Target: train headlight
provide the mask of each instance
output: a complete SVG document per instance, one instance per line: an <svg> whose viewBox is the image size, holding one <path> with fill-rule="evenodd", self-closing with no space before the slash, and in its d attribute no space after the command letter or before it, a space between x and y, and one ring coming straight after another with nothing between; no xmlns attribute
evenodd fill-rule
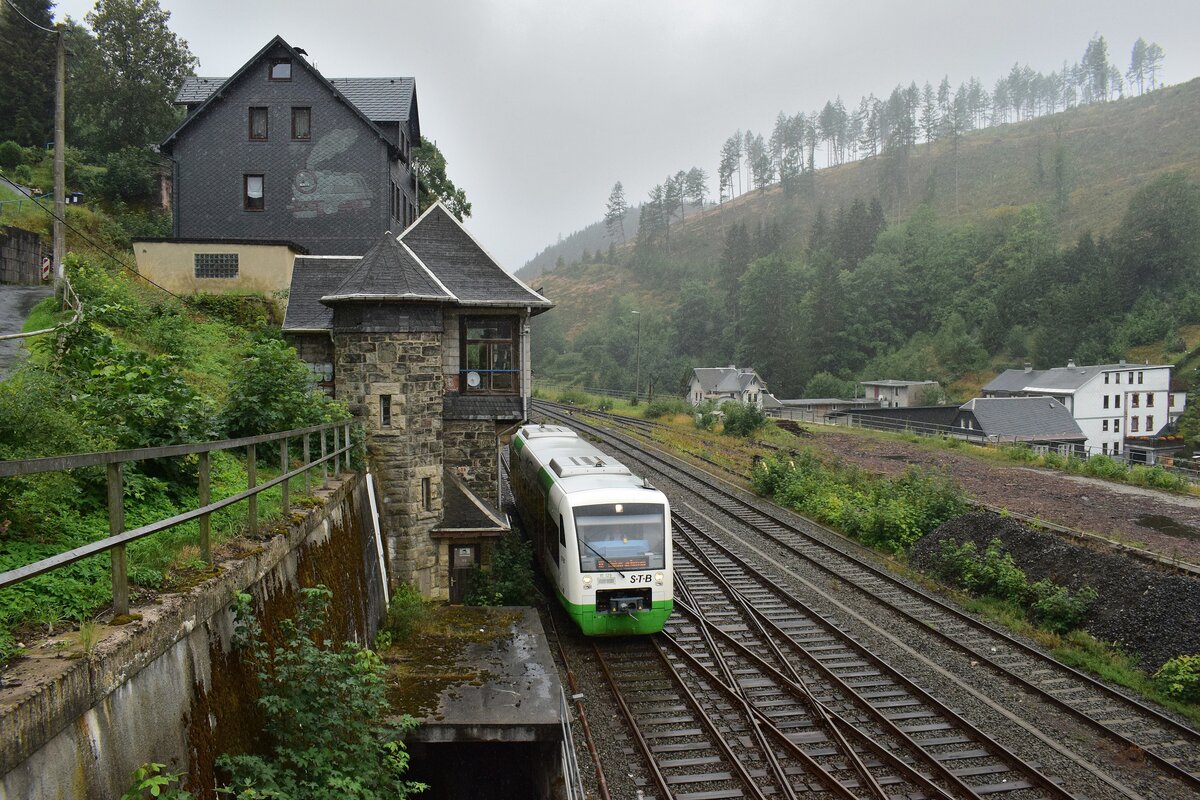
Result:
<svg viewBox="0 0 1200 800"><path fill-rule="evenodd" d="M584 589L589 589L592 587L593 579L591 575L585 575L582 580Z"/></svg>
<svg viewBox="0 0 1200 800"><path fill-rule="evenodd" d="M664 574L661 572L659 572L654 574L655 585L662 586L664 582Z"/></svg>

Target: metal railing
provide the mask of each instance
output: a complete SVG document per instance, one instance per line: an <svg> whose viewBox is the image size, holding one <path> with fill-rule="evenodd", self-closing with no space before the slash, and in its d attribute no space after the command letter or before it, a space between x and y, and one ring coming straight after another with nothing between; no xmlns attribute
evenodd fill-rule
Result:
<svg viewBox="0 0 1200 800"><path fill-rule="evenodd" d="M1055 452L1064 457L1071 456L1086 458L1102 455L1131 466L1142 465L1129 459L1128 440L1124 452L1115 453L1085 445L1081 442L1044 442L1030 443L1015 436L986 435L980 430L902 419L892 419L867 413L828 415L806 410L785 408L781 414L771 416L774 418L837 427L853 427L893 433L910 434L935 438L956 439L970 444L987 447L1027 446L1036 453ZM1200 466L1177 460L1165 464L1160 461L1154 465L1194 482L1200 482Z"/></svg>
<svg viewBox="0 0 1200 800"><path fill-rule="evenodd" d="M247 527L252 536L258 529L258 494L281 485L282 511L285 516L290 513L290 481L302 476L305 494L311 491L311 469L321 466L322 485L327 487L331 463L335 478L350 467L352 421L342 421L277 433L220 441L0 462L0 478L24 476L104 465L107 470L108 537L0 574L0 589L12 586L94 555L109 552L111 561L114 614L127 614L129 609L127 544L198 519L200 559L212 564L210 535L212 513L246 500L248 504ZM198 455L198 496L199 508L130 530L124 530L124 465L132 462L193 455ZM246 448L247 490L213 503L210 496L210 464L212 452ZM280 442L280 475L261 484L257 482L257 446ZM289 440L301 437L303 466L291 470ZM319 439L319 457L312 458L311 443L317 435Z"/></svg>
<svg viewBox="0 0 1200 800"><path fill-rule="evenodd" d="M586 796L574 743L570 719L570 713L565 692L560 687L560 715L562 723L562 763L565 792L567 800L586 800Z"/></svg>

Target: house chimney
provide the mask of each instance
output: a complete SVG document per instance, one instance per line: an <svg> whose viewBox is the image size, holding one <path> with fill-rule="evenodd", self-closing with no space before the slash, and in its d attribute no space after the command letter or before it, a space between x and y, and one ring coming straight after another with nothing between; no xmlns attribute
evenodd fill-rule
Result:
<svg viewBox="0 0 1200 800"><path fill-rule="evenodd" d="M1120 359L1119 360L1119 365L1124 366L1126 365L1126 359L1122 358Z"/></svg>
<svg viewBox="0 0 1200 800"><path fill-rule="evenodd" d="M1024 372L1027 373L1031 373L1032 371L1032 366L1030 362L1024 362Z"/></svg>
<svg viewBox="0 0 1200 800"><path fill-rule="evenodd" d="M1074 359L1069 359L1068 361L1067 368L1075 368L1076 366Z"/></svg>

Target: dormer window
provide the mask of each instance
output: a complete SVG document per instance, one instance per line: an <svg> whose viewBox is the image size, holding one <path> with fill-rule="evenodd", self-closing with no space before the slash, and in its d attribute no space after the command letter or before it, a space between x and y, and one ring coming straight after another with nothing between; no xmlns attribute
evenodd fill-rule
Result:
<svg viewBox="0 0 1200 800"><path fill-rule="evenodd" d="M269 79L273 81L290 81L292 76L292 63L290 58L276 58L270 60L269 73Z"/></svg>

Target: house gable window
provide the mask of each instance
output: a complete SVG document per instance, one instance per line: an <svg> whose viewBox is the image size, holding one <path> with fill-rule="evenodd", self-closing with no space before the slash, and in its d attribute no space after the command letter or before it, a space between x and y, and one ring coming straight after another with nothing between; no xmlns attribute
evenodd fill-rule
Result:
<svg viewBox="0 0 1200 800"><path fill-rule="evenodd" d="M265 209L264 197L265 193L265 177L260 174L244 174L243 209L249 211L261 211Z"/></svg>
<svg viewBox="0 0 1200 800"><path fill-rule="evenodd" d="M1110 400L1109 395L1103 395L1103 408L1106 409L1110 407Z"/></svg>
<svg viewBox="0 0 1200 800"><path fill-rule="evenodd" d="M1115 419L1117 420L1113 420L1113 432L1120 432L1120 419Z"/></svg>
<svg viewBox="0 0 1200 800"><path fill-rule="evenodd" d="M1106 433L1109 429L1109 420L1106 419L1102 421L1102 431Z"/></svg>
<svg viewBox="0 0 1200 800"><path fill-rule="evenodd" d="M276 81L290 81L292 76L292 63L290 58L272 58L269 64L269 80Z"/></svg>
<svg viewBox="0 0 1200 800"><path fill-rule="evenodd" d="M461 323L461 392L475 394L516 394L518 389L516 362L518 318L514 316L481 316L477 317L463 317Z"/></svg>
<svg viewBox="0 0 1200 800"><path fill-rule="evenodd" d="M1145 429L1147 433L1153 433L1154 429L1154 418L1151 414L1146 417L1146 422Z"/></svg>
<svg viewBox="0 0 1200 800"><path fill-rule="evenodd" d="M301 141L306 141L311 139L311 107L293 107L291 110L291 136L292 140Z"/></svg>
<svg viewBox="0 0 1200 800"><path fill-rule="evenodd" d="M1154 407L1154 393L1146 393L1146 400L1145 404L1147 408Z"/></svg>

